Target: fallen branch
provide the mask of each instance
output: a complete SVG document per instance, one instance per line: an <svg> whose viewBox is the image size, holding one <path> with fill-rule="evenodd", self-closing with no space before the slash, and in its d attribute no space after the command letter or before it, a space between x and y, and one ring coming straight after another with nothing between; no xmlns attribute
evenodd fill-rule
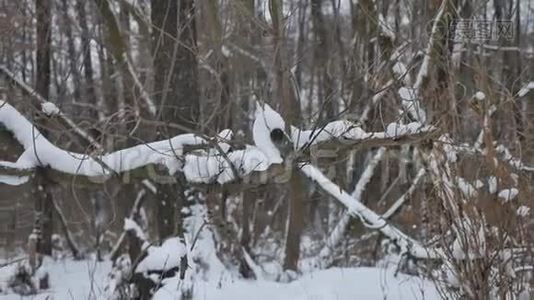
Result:
<svg viewBox="0 0 534 300"><path fill-rule="evenodd" d="M326 240L325 244L321 249L319 253L320 265L321 268L328 266L333 259L332 253L334 248L339 244L345 232L351 218L351 214L347 210L331 232ZM382 147L376 153L366 167L357 183L351 196L357 201L360 201L362 195L367 185L374 173L376 167L381 160L384 154L386 149Z"/></svg>
<svg viewBox="0 0 534 300"><path fill-rule="evenodd" d="M416 258L425 259L440 259L445 257L443 252L439 249L425 247L415 240L411 238L395 227L387 222L388 221L355 199L349 194L327 178L322 172L313 166L308 164L301 164L300 169L308 178L315 182L327 193L343 204L351 215L359 218L367 228L378 230L399 247L401 253L410 255Z"/></svg>

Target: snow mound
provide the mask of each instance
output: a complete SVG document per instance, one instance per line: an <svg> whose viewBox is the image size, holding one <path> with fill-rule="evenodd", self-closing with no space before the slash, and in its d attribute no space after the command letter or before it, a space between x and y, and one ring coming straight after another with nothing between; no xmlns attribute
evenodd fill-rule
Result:
<svg viewBox="0 0 534 300"><path fill-rule="evenodd" d="M179 267L181 258L187 253L186 250L185 245L181 242L179 238L169 238L160 246L152 246L147 249L148 255L137 265L136 272L140 273L147 272L153 270L161 270L166 271L174 268Z"/></svg>
<svg viewBox="0 0 534 300"><path fill-rule="evenodd" d="M258 280L256 281L218 275L194 282L194 291L192 299L260 299L270 300L281 299L320 299L324 300L335 299L381 299L440 299L439 294L434 284L428 280L400 273L396 274L395 269L391 268L365 268L333 268L309 273L290 283L284 283ZM105 275L111 270L111 261L97 262L93 260L74 261L69 259L62 261L54 261L46 259L45 264L50 276L51 284L51 289L41 292L29 298L38 300L51 299L59 300L82 299L108 299L104 289L109 278ZM156 293L152 299L181 299L178 292L180 288L178 277L163 279L162 286ZM2 276L10 274L9 270L17 266L13 264L8 266L0 268L0 279L6 279ZM0 300L22 299L19 295L10 294L0 294ZM173 246L157 248L177 249ZM179 242L170 240L170 244Z"/></svg>
<svg viewBox="0 0 534 300"><path fill-rule="evenodd" d="M311 299L372 299L440 299L437 291L431 282L423 279L402 274L395 275L394 269L368 268L333 268L307 274L289 284L265 281L258 281L236 280L224 282L196 282L194 299L218 299L222 300L247 299L269 300L280 299L302 300ZM177 287L173 283L169 283L157 292L153 299L177 299L172 296L171 287Z"/></svg>

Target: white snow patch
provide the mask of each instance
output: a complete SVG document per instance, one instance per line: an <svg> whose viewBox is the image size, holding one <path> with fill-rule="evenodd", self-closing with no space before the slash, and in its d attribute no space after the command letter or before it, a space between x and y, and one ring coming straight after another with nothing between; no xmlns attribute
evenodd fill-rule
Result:
<svg viewBox="0 0 534 300"><path fill-rule="evenodd" d="M146 272L152 270L162 270L166 271L179 266L180 264L180 260L187 252L184 244L180 240L179 238L176 237L165 240L161 246L150 246L147 250L148 254L138 265L135 271L139 273Z"/></svg>
<svg viewBox="0 0 534 300"><path fill-rule="evenodd" d="M56 261L46 257L42 266L48 271L51 289L47 290L41 290L38 294L28 297L28 299L41 300L52 299L57 300L80 299L107 299L104 290L106 283L107 275L111 269L111 261L98 262L94 260L86 260L78 261L69 259L65 260ZM13 264L0 268L0 282L1 288L7 282L7 278L17 266L17 264ZM0 300L24 299L20 295L5 293L0 293Z"/></svg>
<svg viewBox="0 0 534 300"><path fill-rule="evenodd" d="M402 101L402 105L408 112L413 118L422 123L426 123L426 114L420 105L417 95L417 90L414 88L401 87L398 91L398 93Z"/></svg>
<svg viewBox="0 0 534 300"><path fill-rule="evenodd" d="M503 199L504 202L507 202L512 200L517 196L519 192L518 189L514 188L509 188L511 189L504 189L499 192L498 195L499 198Z"/></svg>
<svg viewBox="0 0 534 300"><path fill-rule="evenodd" d="M253 126L253 139L255 144L267 157L271 163L282 163L283 160L278 149L271 139L271 132L275 129L279 129L285 132L285 123L281 116L268 105L266 104L260 105L262 104L257 103L256 107L255 120Z"/></svg>
<svg viewBox="0 0 534 300"><path fill-rule="evenodd" d="M60 110L59 109L54 103L50 102L45 102L41 104L41 108L43 113L48 116L54 116L60 114Z"/></svg>
<svg viewBox="0 0 534 300"><path fill-rule="evenodd" d="M482 91L477 91L474 96L475 99L481 101L485 100L486 96Z"/></svg>
<svg viewBox="0 0 534 300"><path fill-rule="evenodd" d="M177 156L181 156L184 145L194 145L206 143L204 139L194 134L182 134L169 139L139 145L102 155L97 158L81 153L76 153L64 150L56 146L49 141L23 116L13 107L6 102L0 100L0 120L7 129L13 133L15 138L22 144L25 150L15 163L0 162L8 167L21 169L39 166L47 166L58 171L70 174L80 174L93 177L107 176L115 172L119 173L150 164L162 163L168 166L171 171L175 171L181 167L177 163Z"/></svg>
<svg viewBox="0 0 534 300"><path fill-rule="evenodd" d="M497 178L495 176L492 176L488 177L488 189L490 194L495 194L497 191Z"/></svg>
<svg viewBox="0 0 534 300"><path fill-rule="evenodd" d="M317 299L368 299L372 300L391 299L440 299L439 294L434 285L431 281L403 274L395 274L395 269L369 268L333 268L309 273L290 283L286 283L237 279L212 281L199 281L195 283L193 299L216 299L220 300L251 299L263 300L286 299L298 300ZM155 294L153 299L179 299L175 292L179 284L179 280L175 277L163 281L163 287Z"/></svg>
<svg viewBox="0 0 534 300"><path fill-rule="evenodd" d="M425 131L426 131L430 128L418 122L411 122L413 123L405 124L407 125L396 123L391 123L387 125L386 130L386 135L392 137L397 137L397 136L413 134Z"/></svg>
<svg viewBox="0 0 534 300"><path fill-rule="evenodd" d="M534 81L532 81L527 84L520 89L517 94L518 97L522 97L526 95L529 91L534 89Z"/></svg>
<svg viewBox="0 0 534 300"><path fill-rule="evenodd" d="M125 218L124 221L124 230L127 231L131 231L135 232L136 236L142 241L146 241L147 240L145 235L143 231L139 225L132 219L128 218Z"/></svg>
<svg viewBox="0 0 534 300"><path fill-rule="evenodd" d="M523 205L522 205L516 210L516 214L521 217L525 217L529 216L530 212L530 207Z"/></svg>
<svg viewBox="0 0 534 300"><path fill-rule="evenodd" d="M0 174L0 183L3 183L14 186L21 185L29 181L29 176L24 176L8 175Z"/></svg>
<svg viewBox="0 0 534 300"><path fill-rule="evenodd" d="M457 185L460 190L465 197L468 198L472 198L477 196L478 194L474 186L464 179L465 178L460 177L456 177Z"/></svg>

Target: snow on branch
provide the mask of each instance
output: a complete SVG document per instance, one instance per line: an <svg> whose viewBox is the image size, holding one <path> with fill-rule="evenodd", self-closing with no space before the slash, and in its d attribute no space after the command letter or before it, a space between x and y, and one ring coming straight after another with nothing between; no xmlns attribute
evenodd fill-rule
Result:
<svg viewBox="0 0 534 300"><path fill-rule="evenodd" d="M445 11L447 3L447 0L443 0L441 4L438 12L434 20L430 36L422 63L418 73L413 87L415 91L417 96L421 96L423 82L427 76L429 72L429 66L436 41L440 23Z"/></svg>
<svg viewBox="0 0 534 300"><path fill-rule="evenodd" d="M295 145L296 149L304 149L314 145L333 143L335 145L376 147L377 146L390 146L410 143L427 138L431 134L436 132L436 127L415 122L407 124L391 123L386 126L386 130L382 132L367 132L352 122L344 120L339 120L328 123L321 128L312 130L302 130L292 127L292 139Z"/></svg>
<svg viewBox="0 0 534 300"><path fill-rule="evenodd" d="M333 260L332 253L333 249L337 246L342 239L351 218L351 214L349 210L348 212L345 212L327 238L325 244L319 252L319 256L321 267L325 267ZM360 201L362 195L367 185L371 179L378 164L382 159L387 148L381 146L366 167L357 183L351 196L357 201Z"/></svg>
<svg viewBox="0 0 534 300"><path fill-rule="evenodd" d="M72 152L61 149L50 142L33 125L12 106L8 102L0 101L0 123L13 134L16 139L25 149L16 162L6 162L0 161L0 170L14 173L19 170L18 175L27 175L28 171L36 167L48 167L54 170L68 174L95 177L107 176L131 170L151 164L164 164L173 173L180 167L179 158L185 145L194 145L208 142L195 134L184 134L165 140L139 145L96 157L85 154ZM230 134L225 130L225 135Z"/></svg>
<svg viewBox="0 0 534 300"><path fill-rule="evenodd" d="M307 177L315 182L327 193L342 203L348 210L351 215L359 218L366 227L378 230L397 245L400 249L401 253L405 254L409 254L417 258L434 259L439 259L444 257L442 252L438 249L432 249L425 247L415 240L411 238L389 223L382 217L367 207L362 203L354 198L339 186L328 179L320 170L309 164L301 164L300 169Z"/></svg>
<svg viewBox="0 0 534 300"><path fill-rule="evenodd" d="M291 137L284 132L285 123L279 114L267 105L258 105L253 128L254 146L248 145L243 149L230 151L229 141L232 136L231 130L224 130L214 139L190 133L176 136L169 139L139 145L106 154L95 156L67 151L54 145L40 133L38 129L7 102L2 101L0 107L0 121L14 136L25 149L16 162L0 162L0 170L9 175L27 176L36 167L45 167L58 172L73 175L97 178L99 182L112 176L149 165L165 165L171 175L181 170L189 182L210 184L215 183L222 184L241 179L254 172L265 172L273 165L280 165L286 152L282 154L279 150L293 143L293 150L300 150L308 146L330 142L345 143L350 145L363 144L370 146L405 143L410 140L424 137L435 129L430 126L423 126L417 122L404 125L393 123L388 125L385 132L367 132L349 121L334 121L317 130L300 130L293 127ZM184 148L190 145L204 145L206 149L184 154ZM11 184L18 183L17 179L10 176L2 176L0 182Z"/></svg>
<svg viewBox="0 0 534 300"><path fill-rule="evenodd" d="M94 138L77 125L69 118L61 112L59 110L55 105L43 97L32 88L24 82L20 80L10 71L3 65L0 65L0 71L8 80L21 89L21 91L37 100L37 102L41 105L41 109L45 114L49 115L53 115L63 122L70 128L79 136L93 145L95 148L100 149L102 148Z"/></svg>

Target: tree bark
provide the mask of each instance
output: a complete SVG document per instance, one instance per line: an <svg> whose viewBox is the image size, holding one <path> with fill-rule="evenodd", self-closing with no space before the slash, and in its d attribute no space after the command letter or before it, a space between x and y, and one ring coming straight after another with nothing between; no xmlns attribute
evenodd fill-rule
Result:
<svg viewBox="0 0 534 300"><path fill-rule="evenodd" d="M51 27L51 1L47 0L36 0L37 29L36 46L36 63L37 67L36 78L36 92L47 99L49 96L49 88L51 79L50 74ZM35 218L36 218L35 225L39 233L37 245L37 252L46 255L51 255L52 251L52 246L51 239L53 228L53 211L52 194L49 189L51 184L47 179L45 173L40 169L35 172L34 184L32 190L34 200ZM41 104L37 103L34 107L39 108ZM46 132L40 131L44 134Z"/></svg>
<svg viewBox="0 0 534 300"><path fill-rule="evenodd" d="M76 0L76 8L80 24L81 32L81 46L83 61L83 65L85 81L85 88L84 93L86 99L91 99L96 102L95 85L94 87L93 70L90 43L90 38L86 15L85 0Z"/></svg>
<svg viewBox="0 0 534 300"><path fill-rule="evenodd" d="M283 29L282 1L276 0L271 0L270 5L273 27L274 36L275 54L276 94L279 100L283 117L286 123L286 132L290 132L289 125L300 125L301 119L300 105L296 97L291 78L284 46L283 38L284 34ZM296 172L292 172L291 178L287 188L289 188L289 209L286 227L285 255L283 265L284 269L296 271L298 267L298 263L300 255L300 240L304 224L304 188L302 176ZM293 159L290 157L284 157L285 159Z"/></svg>
<svg viewBox="0 0 534 300"><path fill-rule="evenodd" d="M71 20L68 13L69 7L67 0L62 0L61 3L62 4L61 11L62 9L63 24L67 41L67 47L69 58L70 75L72 73L73 85L74 85L73 96L75 101L80 102L81 95L80 90L81 86L81 82L80 75L77 64L77 58L74 41L72 30Z"/></svg>
<svg viewBox="0 0 534 300"><path fill-rule="evenodd" d="M153 57L155 101L159 109L158 119L166 123L176 123L192 129L197 128L199 119L198 65L195 51L196 47L195 7L193 0L178 1L174 0L151 0L152 9L153 39L152 47ZM162 239L183 231L181 219L175 223L176 215L180 213L185 202L184 189L184 183L181 179L177 185L158 185L157 205L158 231L160 239ZM165 127L159 129L158 133L169 137L183 132L176 129Z"/></svg>

